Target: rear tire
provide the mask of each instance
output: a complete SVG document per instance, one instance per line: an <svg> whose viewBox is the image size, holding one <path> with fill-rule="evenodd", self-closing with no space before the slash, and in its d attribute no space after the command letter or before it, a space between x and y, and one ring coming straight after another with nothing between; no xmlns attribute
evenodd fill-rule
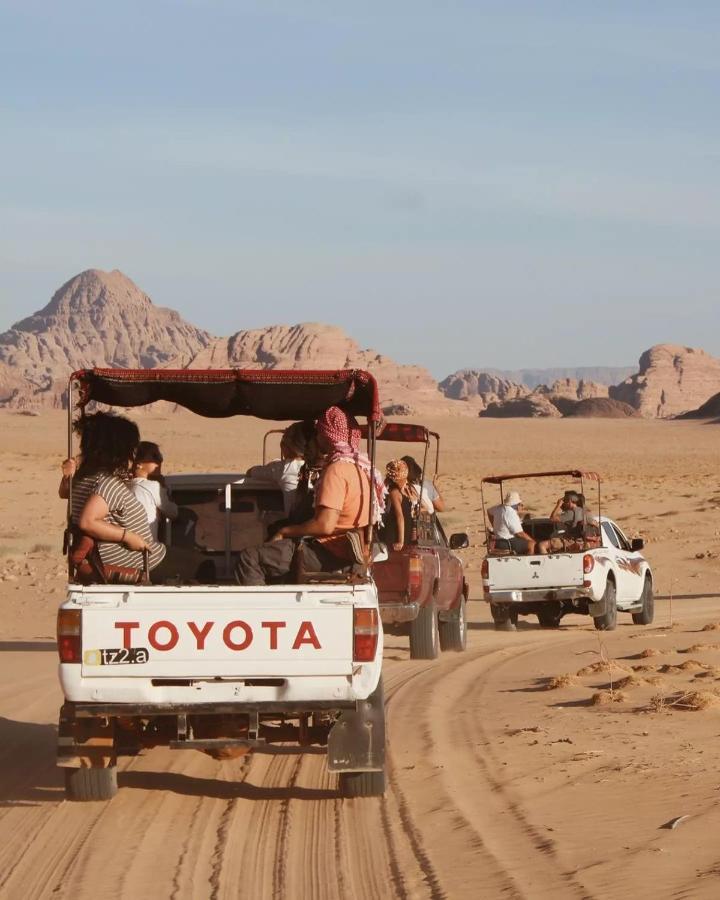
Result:
<svg viewBox="0 0 720 900"><path fill-rule="evenodd" d="M116 765L102 768L65 768L65 787L67 800L82 802L95 801L107 801L113 798L117 793L117 774Z"/></svg>
<svg viewBox="0 0 720 900"><path fill-rule="evenodd" d="M440 646L443 651L450 651L461 652L466 649L467 637L466 604L466 599L464 595L461 595L456 615L451 619L439 622L439 632Z"/></svg>
<svg viewBox="0 0 720 900"><path fill-rule="evenodd" d="M496 631L516 631L516 625L518 616L518 612L513 612L507 604L494 604L490 603L490 608Z"/></svg>
<svg viewBox="0 0 720 900"><path fill-rule="evenodd" d="M410 624L410 659L436 659L440 650L438 616L435 603L432 599L428 605L420 608L418 615Z"/></svg>
<svg viewBox="0 0 720 900"><path fill-rule="evenodd" d="M385 771L373 771L371 772L357 772L339 773L339 792L342 797L347 798L383 797L386 789Z"/></svg>
<svg viewBox="0 0 720 900"><path fill-rule="evenodd" d="M617 624L617 611L616 588L614 581L608 577L603 599L606 612L600 616L594 617L594 625L597 630L606 631L610 631L615 629Z"/></svg>
<svg viewBox="0 0 720 900"><path fill-rule="evenodd" d="M640 612L632 614L633 623L641 625L648 625L652 623L654 618L654 599L652 581L650 577L646 575L641 598L642 604L642 608Z"/></svg>
<svg viewBox="0 0 720 900"><path fill-rule="evenodd" d="M556 602L550 602L541 606L537 614L539 623L541 628L550 629L556 629L560 627L560 623L563 615L562 605Z"/></svg>

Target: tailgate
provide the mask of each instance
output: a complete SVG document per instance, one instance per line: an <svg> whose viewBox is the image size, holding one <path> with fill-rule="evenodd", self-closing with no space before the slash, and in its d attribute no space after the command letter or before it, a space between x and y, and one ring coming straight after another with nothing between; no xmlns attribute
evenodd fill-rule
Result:
<svg viewBox="0 0 720 900"><path fill-rule="evenodd" d="M582 587L584 578L583 565L583 554L568 553L543 556L512 556L488 558L488 578L490 591L517 589L531 590L545 588Z"/></svg>
<svg viewBox="0 0 720 900"><path fill-rule="evenodd" d="M255 676L274 677L351 674L353 654L353 605L349 604L304 607L289 602L285 605L271 604L249 608L142 609L137 607L113 608L85 608L82 613L82 677L132 677L155 678L230 677L243 678Z"/></svg>

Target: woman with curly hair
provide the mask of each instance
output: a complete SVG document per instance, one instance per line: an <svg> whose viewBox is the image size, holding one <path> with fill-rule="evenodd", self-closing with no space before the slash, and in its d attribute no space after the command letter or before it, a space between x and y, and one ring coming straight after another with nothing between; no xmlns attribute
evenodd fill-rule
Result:
<svg viewBox="0 0 720 900"><path fill-rule="evenodd" d="M143 566L143 551L148 550L150 570L156 569L165 556L166 547L153 539L145 510L131 491L133 465L140 437L137 425L125 417L104 412L82 416L75 424L75 430L80 436L80 461L77 467L71 459L63 462L63 479L60 486L60 495L67 497L69 493L69 482L72 477L72 497L71 522L82 532L95 540L102 565L141 571Z"/></svg>
<svg viewBox="0 0 720 900"><path fill-rule="evenodd" d="M401 550L406 543L410 543L414 526L414 522L420 495L418 490L409 480L409 472L407 463L401 459L395 459L388 463L386 469L386 484L388 489L387 508L383 532L383 540L396 551Z"/></svg>

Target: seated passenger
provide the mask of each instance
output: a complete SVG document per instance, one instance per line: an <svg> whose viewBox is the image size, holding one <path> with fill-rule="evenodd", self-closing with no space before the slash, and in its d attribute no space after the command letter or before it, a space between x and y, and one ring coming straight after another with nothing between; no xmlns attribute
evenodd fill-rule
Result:
<svg viewBox="0 0 720 900"><path fill-rule="evenodd" d="M555 526L555 530L549 539L539 542L537 549L540 554L561 551L575 551L583 549L586 540L592 537L598 528L597 521L584 507L584 497L576 491L568 490L557 501L550 515L551 520Z"/></svg>
<svg viewBox="0 0 720 900"><path fill-rule="evenodd" d="M133 478L130 487L132 492L141 504L145 510L153 539L158 541L158 512L172 520L178 519L178 506L171 501L168 495L162 471L163 457L158 444L147 441L141 441L138 446L133 469Z"/></svg>
<svg viewBox="0 0 720 900"><path fill-rule="evenodd" d="M536 543L534 539L524 531L521 516L524 506L519 494L515 490L506 494L502 504L494 506L488 510L488 515L491 519L494 536L494 550L509 550L520 555L532 555L535 551Z"/></svg>
<svg viewBox="0 0 720 900"><path fill-rule="evenodd" d="M411 456L405 456L401 459L407 464L409 472L409 482L419 488L422 510L431 514L435 512L442 512L445 508L445 502L432 481L427 479L422 479L422 469L415 459Z"/></svg>
<svg viewBox="0 0 720 900"><path fill-rule="evenodd" d="M288 524L281 527L268 543L240 551L236 567L236 579L240 585L265 585L270 578L281 579L289 576L296 547L300 538L309 538L303 545L303 564L306 571L331 572L346 569L354 562L346 535L350 531L363 528L370 523L370 491L375 490L375 511L383 511L385 487L379 473L373 470L369 459L360 449L361 430L355 419L339 407L330 407L319 419L316 426L318 449L324 456L323 468L315 490L315 505L313 517L300 524Z"/></svg>
<svg viewBox="0 0 720 900"><path fill-rule="evenodd" d="M412 542L416 525L416 517L419 494L418 488L409 481L408 465L403 459L390 461L386 468L386 484L388 491L383 528L381 532L382 540L394 550L398 551L402 549L404 545Z"/></svg>
<svg viewBox="0 0 720 900"><path fill-rule="evenodd" d="M102 412L82 416L74 426L80 437L81 461L72 479L72 498L71 521L83 533L95 540L101 564L112 574L109 580L127 583L137 583L143 568L143 551L148 551L148 562L152 583L160 583L172 577L192 578L201 560L191 551L169 549L154 539L143 507L130 490L131 470L139 443L139 433L136 424L125 417Z"/></svg>
<svg viewBox="0 0 720 900"><path fill-rule="evenodd" d="M300 473L304 463L308 442L312 436L313 428L312 423L306 422L298 422L291 425L284 431L280 445L281 459L262 465L257 465L250 468L247 474L252 477L267 480L277 484L283 494L283 501L285 513L289 515L293 507L297 491Z"/></svg>

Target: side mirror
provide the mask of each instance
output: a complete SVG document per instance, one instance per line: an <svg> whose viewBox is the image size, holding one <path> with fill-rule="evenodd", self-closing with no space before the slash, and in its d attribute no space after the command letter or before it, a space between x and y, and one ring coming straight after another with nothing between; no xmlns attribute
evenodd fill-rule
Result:
<svg viewBox="0 0 720 900"><path fill-rule="evenodd" d="M631 551L639 551L643 549L645 544L644 539L640 538L636 538L631 540Z"/></svg>
<svg viewBox="0 0 720 900"><path fill-rule="evenodd" d="M464 533L455 533L450 536L449 541L449 547L453 550L458 550L468 548L470 545L468 534Z"/></svg>

